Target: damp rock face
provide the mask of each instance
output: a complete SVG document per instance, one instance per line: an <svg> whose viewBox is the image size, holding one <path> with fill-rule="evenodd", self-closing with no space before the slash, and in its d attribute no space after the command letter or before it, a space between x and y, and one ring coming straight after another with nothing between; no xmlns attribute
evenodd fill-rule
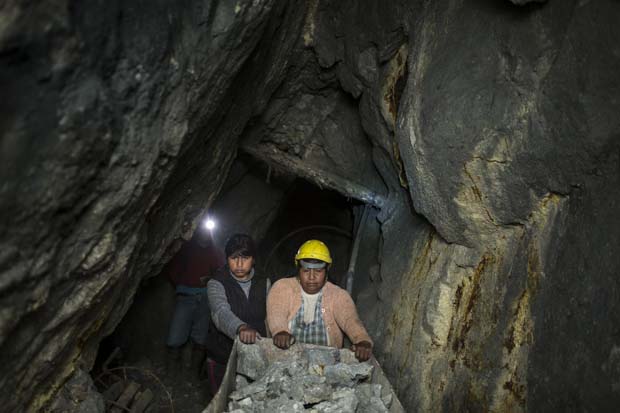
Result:
<svg viewBox="0 0 620 413"><path fill-rule="evenodd" d="M50 412L57 413L65 412L88 413L105 413L105 404L103 396L97 392L92 379L88 373L82 370L78 370L65 385L59 393L51 405Z"/></svg>
<svg viewBox="0 0 620 413"><path fill-rule="evenodd" d="M0 11L0 87L3 103L0 112L0 365L0 402L9 411L41 410L77 368L91 369L100 340L114 329L132 302L133 296L142 278L155 275L173 252L169 247L177 237L189 239L198 219L217 195L235 155L238 137L248 119L262 108L281 79L303 23L303 2L253 1L192 1L171 4L117 1L82 4L67 2L29 4L8 0Z"/></svg>
<svg viewBox="0 0 620 413"><path fill-rule="evenodd" d="M510 0L513 4L521 6L524 5L534 3L544 3L548 0Z"/></svg>
<svg viewBox="0 0 620 413"><path fill-rule="evenodd" d="M620 77L620 9L614 0L588 1L322 1L242 0L163 2L114 1L84 2L26 2L7 0L0 11L0 404L10 411L45 410L69 380L92 366L100 340L118 325L142 279L154 275L173 252L173 239L188 236L217 195L239 150L274 167L373 206L372 222L365 234L354 286L359 312L375 341L374 351L404 406L411 411L515 411L612 410L619 404L620 246ZM247 222L255 222L272 207L264 203Z"/></svg>
<svg viewBox="0 0 620 413"><path fill-rule="evenodd" d="M381 264L382 292L386 305L377 311L373 332L383 368L399 377L410 377L396 385L401 402L411 410L445 410L540 411L582 409L608 410L620 401L612 353L618 344L620 281L615 275L620 267L620 234L619 193L609 191L620 183L620 119L609 111L618 109L620 56L603 45L620 40L620 27L611 21L620 15L617 3L550 2L534 7L516 7L507 2L476 2L470 5L426 3L412 33L406 87L399 107L396 134L415 210L429 220L432 229L412 222L407 214L392 216L393 236L385 236L386 252L410 244L412 255ZM407 274L396 281L390 274Z"/></svg>
<svg viewBox="0 0 620 413"><path fill-rule="evenodd" d="M239 344L238 349L236 388L229 396L228 412L306 411L318 413L339 412L387 412L392 403L388 391L382 391L382 384L371 384L370 379L373 374L373 366L368 363L360 363L354 359L350 351L315 346L306 348L302 351L288 351L274 350L280 353L277 360L270 363L264 346Z"/></svg>

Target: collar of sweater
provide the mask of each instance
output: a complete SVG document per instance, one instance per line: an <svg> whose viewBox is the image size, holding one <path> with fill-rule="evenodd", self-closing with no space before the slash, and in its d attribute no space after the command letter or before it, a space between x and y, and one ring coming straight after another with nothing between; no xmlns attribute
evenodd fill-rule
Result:
<svg viewBox="0 0 620 413"><path fill-rule="evenodd" d="M255 272L254 268L252 268L249 276L247 279L241 279L235 276L233 272L229 270L229 273L233 279L240 283L244 284L249 282L253 279Z"/></svg>

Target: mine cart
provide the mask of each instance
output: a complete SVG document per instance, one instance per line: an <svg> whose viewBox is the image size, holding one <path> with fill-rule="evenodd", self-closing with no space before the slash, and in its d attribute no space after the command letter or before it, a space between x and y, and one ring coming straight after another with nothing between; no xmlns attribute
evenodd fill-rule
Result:
<svg viewBox="0 0 620 413"><path fill-rule="evenodd" d="M274 346L271 340L265 338L252 345L245 345L237 340L234 345L220 389L202 413L217 413L227 411L281 411L294 412L311 411L318 412L337 411L360 412L404 412L403 408L376 359L372 358L367 362L359 363L351 350L305 344L294 344L289 350L282 350Z"/></svg>

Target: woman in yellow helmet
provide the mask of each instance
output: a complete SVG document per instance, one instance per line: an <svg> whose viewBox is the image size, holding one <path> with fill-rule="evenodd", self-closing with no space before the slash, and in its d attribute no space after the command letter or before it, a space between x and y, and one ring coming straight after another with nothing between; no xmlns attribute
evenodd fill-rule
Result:
<svg viewBox="0 0 620 413"><path fill-rule="evenodd" d="M345 333L353 343L352 349L361 362L370 358L372 351L372 341L359 318L353 301L345 290L327 281L327 272L332 261L329 250L323 242L316 240L309 240L300 247L295 257L298 272L296 278L284 278L274 284L267 298L267 321L276 346L286 349L295 341L342 348Z"/></svg>

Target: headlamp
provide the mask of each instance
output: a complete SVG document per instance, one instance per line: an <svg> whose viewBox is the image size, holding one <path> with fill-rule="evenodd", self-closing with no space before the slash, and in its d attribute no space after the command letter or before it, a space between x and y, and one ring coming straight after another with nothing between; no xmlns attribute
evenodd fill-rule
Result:
<svg viewBox="0 0 620 413"><path fill-rule="evenodd" d="M210 218L206 218L203 222L203 227L208 230L211 231L216 227L216 224L214 220Z"/></svg>

